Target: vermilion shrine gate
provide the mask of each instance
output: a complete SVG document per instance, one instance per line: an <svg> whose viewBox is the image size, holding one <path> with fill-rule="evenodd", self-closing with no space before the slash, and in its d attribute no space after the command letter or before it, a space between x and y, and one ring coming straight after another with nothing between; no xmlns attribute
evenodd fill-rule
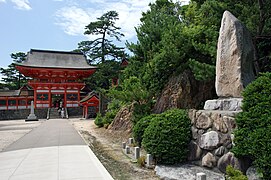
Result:
<svg viewBox="0 0 271 180"><path fill-rule="evenodd" d="M62 101L63 107L78 107L80 99L80 91L86 84L81 80L88 77L94 73L97 67L91 66L87 63L85 56L82 53L57 51L35 50L32 49L27 55L27 59L22 63L16 63L16 67L22 74L33 79L28 82L28 85L32 87L34 91L34 104L35 108L49 108L57 106L59 101Z"/></svg>

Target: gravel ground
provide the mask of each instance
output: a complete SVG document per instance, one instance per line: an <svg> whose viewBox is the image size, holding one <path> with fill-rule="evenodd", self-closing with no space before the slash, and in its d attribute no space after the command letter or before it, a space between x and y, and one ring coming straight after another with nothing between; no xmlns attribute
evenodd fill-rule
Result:
<svg viewBox="0 0 271 180"><path fill-rule="evenodd" d="M96 155L105 167L108 170L115 180L157 180L159 179L155 174L154 170L145 168L140 168L138 164L133 162L130 157L123 153L121 146L122 142L127 140L130 136L130 134L120 131L113 131L102 128L97 128L95 125L93 120L80 120L72 119L70 121L85 140L92 150Z"/></svg>
<svg viewBox="0 0 271 180"><path fill-rule="evenodd" d="M37 121L33 121L25 122L25 120L9 120L5 121L0 121L0 152L8 146L22 137L33 129L40 125L40 124L44 122L44 120Z"/></svg>

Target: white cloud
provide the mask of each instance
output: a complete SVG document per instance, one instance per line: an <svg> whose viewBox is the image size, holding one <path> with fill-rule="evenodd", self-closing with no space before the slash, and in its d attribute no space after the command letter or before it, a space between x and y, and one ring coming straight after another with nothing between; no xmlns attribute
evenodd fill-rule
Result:
<svg viewBox="0 0 271 180"><path fill-rule="evenodd" d="M7 1L5 0L0 0L0 3L5 3Z"/></svg>
<svg viewBox="0 0 271 180"><path fill-rule="evenodd" d="M64 29L64 32L70 35L82 35L84 31L85 26L91 21L91 19L88 13L84 10L75 6L71 6L73 7L65 7L61 9L56 12L57 21L56 24L60 26Z"/></svg>
<svg viewBox="0 0 271 180"><path fill-rule="evenodd" d="M80 3L77 1L77 5L74 4L63 8L57 11L56 16L57 21L56 24L62 27L67 34L72 35L82 35L85 31L84 27L91 22L98 20L95 18L99 17L106 12L112 10L116 10L119 14L119 20L115 22L117 26L121 27L121 31L125 34L125 39L132 39L137 35L133 27L137 27L140 23L141 14L149 9L148 3L156 1L154 0L121 0L117 1L111 0L85 0L80 4L87 3L89 4L85 4L80 7L79 6ZM82 8L85 7L90 6L94 7L95 4L95 8ZM69 3L70 4L75 1L70 0ZM182 1L188 1L184 0Z"/></svg>
<svg viewBox="0 0 271 180"><path fill-rule="evenodd" d="M31 10L32 9L28 0L11 0L11 2L15 4L15 8L22 10Z"/></svg>

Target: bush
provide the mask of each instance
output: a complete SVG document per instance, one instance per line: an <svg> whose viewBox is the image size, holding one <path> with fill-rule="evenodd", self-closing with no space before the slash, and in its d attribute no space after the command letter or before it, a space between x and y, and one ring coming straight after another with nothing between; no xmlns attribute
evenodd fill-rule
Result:
<svg viewBox="0 0 271 180"><path fill-rule="evenodd" d="M236 169L235 169L230 165L228 165L226 169L226 180L248 180L248 179L244 174L243 176L242 172Z"/></svg>
<svg viewBox="0 0 271 180"><path fill-rule="evenodd" d="M117 113L117 111L110 111L106 112L105 116L103 118L103 124L108 126L108 125L112 124L111 123L114 119Z"/></svg>
<svg viewBox="0 0 271 180"><path fill-rule="evenodd" d="M271 137L271 73L265 73L258 77L255 81L248 85L243 93L242 112L237 115L236 120L237 125L238 129L234 133L235 136L234 141L235 145L233 151L236 156L245 156L251 158L256 166L258 171L263 174L263 179L271 179L271 163L270 165L271 157L271 145L270 141Z"/></svg>
<svg viewBox="0 0 271 180"><path fill-rule="evenodd" d="M95 125L99 127L100 128L101 126L102 128L104 124L103 123L103 118L101 114L99 113L97 113L97 115L94 121Z"/></svg>
<svg viewBox="0 0 271 180"><path fill-rule="evenodd" d="M149 125L145 130L142 143L144 147L148 153L152 154L157 163L168 164L172 164L181 162L185 161L187 156L188 150L188 144L191 138L191 125L186 111L179 109L173 109L156 116L152 119Z"/></svg>
<svg viewBox="0 0 271 180"><path fill-rule="evenodd" d="M136 142L138 143L139 147L141 147L142 139L143 139L143 135L145 130L149 125L151 121L151 120L157 115L153 114L151 115L150 115L140 119L133 127L133 136Z"/></svg>

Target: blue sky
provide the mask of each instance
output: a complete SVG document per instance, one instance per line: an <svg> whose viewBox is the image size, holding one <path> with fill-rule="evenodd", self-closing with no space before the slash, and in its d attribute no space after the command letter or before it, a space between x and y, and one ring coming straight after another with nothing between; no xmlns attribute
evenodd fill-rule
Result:
<svg viewBox="0 0 271 180"><path fill-rule="evenodd" d="M117 26L121 27L124 34L123 42L127 41L135 41L136 35L134 28L135 26L139 25L142 11L147 11L149 2L154 2L154 0L0 0L0 21L1 25L0 30L0 67L6 67L13 62L10 56L11 53L22 52L27 52L31 49L58 50L70 51L76 49L79 42L91 38L90 36L84 36L84 27L109 10L116 10L119 14L119 19L117 22Z"/></svg>

